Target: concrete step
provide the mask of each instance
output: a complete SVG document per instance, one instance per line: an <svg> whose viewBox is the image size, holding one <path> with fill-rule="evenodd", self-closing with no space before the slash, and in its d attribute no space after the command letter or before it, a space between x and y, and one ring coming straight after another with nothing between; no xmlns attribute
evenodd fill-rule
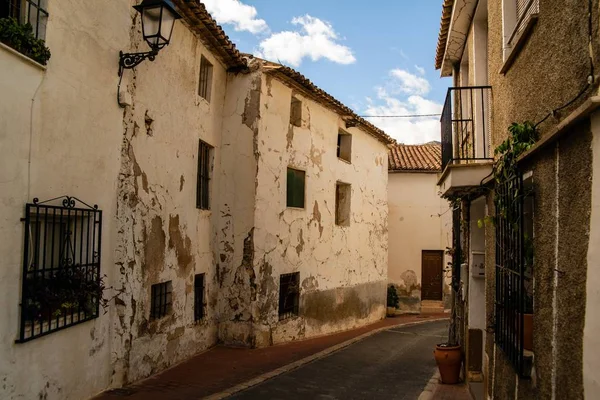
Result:
<svg viewBox="0 0 600 400"><path fill-rule="evenodd" d="M422 302L421 300L421 314L438 313L443 313L444 311L444 306L442 301L423 300Z"/></svg>

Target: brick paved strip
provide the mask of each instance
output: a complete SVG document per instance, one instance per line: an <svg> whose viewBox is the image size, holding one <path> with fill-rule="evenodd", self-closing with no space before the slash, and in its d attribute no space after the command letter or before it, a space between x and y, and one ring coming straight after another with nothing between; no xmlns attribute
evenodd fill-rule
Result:
<svg viewBox="0 0 600 400"><path fill-rule="evenodd" d="M105 392L96 397L95 400L120 400L124 398L131 400L154 400L197 399L202 398L221 399L317 359L323 357L380 331L398 326L448 319L448 314L432 314L427 316L405 315L386 319L364 327L335 334L259 349L228 348L219 346L197 355L161 373L128 387Z"/></svg>

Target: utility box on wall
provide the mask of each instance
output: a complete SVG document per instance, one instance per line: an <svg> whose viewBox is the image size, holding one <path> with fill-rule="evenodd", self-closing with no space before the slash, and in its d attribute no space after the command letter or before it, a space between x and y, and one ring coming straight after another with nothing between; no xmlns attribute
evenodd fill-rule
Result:
<svg viewBox="0 0 600 400"><path fill-rule="evenodd" d="M472 261L471 266L472 264L471 273L473 278L485 278L485 252L481 251L472 251L471 253Z"/></svg>

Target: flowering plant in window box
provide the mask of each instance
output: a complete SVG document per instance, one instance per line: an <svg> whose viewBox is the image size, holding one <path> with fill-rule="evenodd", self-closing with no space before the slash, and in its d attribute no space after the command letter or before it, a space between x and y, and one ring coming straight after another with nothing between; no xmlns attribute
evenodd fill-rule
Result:
<svg viewBox="0 0 600 400"><path fill-rule="evenodd" d="M33 29L30 23L22 24L16 19L11 17L9 18L0 18L0 41L10 47L41 64L46 65L51 56L50 50L45 46L45 42L41 39L37 39L33 33Z"/></svg>

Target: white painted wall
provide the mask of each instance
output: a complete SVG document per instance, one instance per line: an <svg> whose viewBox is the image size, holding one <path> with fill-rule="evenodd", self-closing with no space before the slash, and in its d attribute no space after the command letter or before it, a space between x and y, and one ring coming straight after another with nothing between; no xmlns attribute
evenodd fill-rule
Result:
<svg viewBox="0 0 600 400"><path fill-rule="evenodd" d="M449 209L449 203L438 195L437 181L438 175L434 173L416 173L390 172L389 177L388 193L389 209L389 242L388 255L389 259L388 272L389 283L397 285L400 291L407 291L399 295L409 295L417 300L415 311L419 309L420 291L422 276L421 272L422 250L444 250L452 245L452 213ZM444 267L449 258L445 257ZM447 278L445 284L450 284Z"/></svg>
<svg viewBox="0 0 600 400"><path fill-rule="evenodd" d="M600 111L592 114L591 121L593 162L592 171L592 197L587 264L586 297L586 311L583 342L583 373L584 393L588 399L600 393L600 354L598 350L600 343L600 316L597 311L600 300Z"/></svg>
<svg viewBox="0 0 600 400"><path fill-rule="evenodd" d="M279 285L279 274L299 271L301 284L301 318L278 324L276 286L272 296L265 299L269 312L262 329L274 326L273 339L274 343L301 337L308 337L354 327L378 320L385 315L385 290L387 278L387 150L386 145L358 128L346 129L338 114L298 93L303 103L303 123L301 127L290 127L289 120L292 89L276 78L264 76L261 95L261 118L257 142L258 164L254 235L255 245L254 263L256 272L272 268L272 273L260 275L261 283L267 281ZM291 209L286 207L286 173L288 165L306 171L306 194L305 209ZM335 185L338 180L352 185L350 227L335 226ZM340 127L352 135L352 163L347 163L336 157L337 137ZM316 315L321 303L324 308L331 307L331 321L322 321ZM353 311L346 315L346 307L350 304L367 310L362 317L355 316Z"/></svg>
<svg viewBox="0 0 600 400"><path fill-rule="evenodd" d="M79 399L89 397L107 386L110 380L109 315L103 315L99 318L23 344L15 344L18 332L23 249L23 224L19 220L24 214L24 205L35 197L44 200L63 195L72 195L97 206L104 211L102 243L102 273L108 275L108 284L113 283L116 203L115 191L122 131L122 110L116 105L117 63L119 50L128 46L130 24L129 1L87 2L66 0L48 2L49 18L46 37L52 56L45 71L4 48L0 49L0 202L0 373L1 380L0 397L4 399Z"/></svg>

